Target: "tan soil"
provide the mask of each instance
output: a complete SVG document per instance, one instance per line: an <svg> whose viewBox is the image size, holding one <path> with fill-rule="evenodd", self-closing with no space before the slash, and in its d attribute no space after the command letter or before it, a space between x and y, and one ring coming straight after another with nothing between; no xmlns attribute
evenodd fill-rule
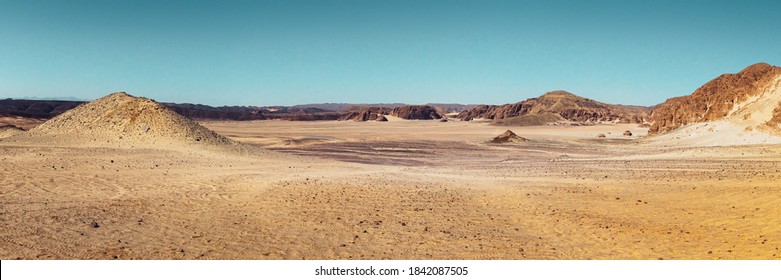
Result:
<svg viewBox="0 0 781 280"><path fill-rule="evenodd" d="M202 123L207 127L237 141L269 149L241 154L205 148L201 145L146 147L72 145L33 137L0 138L0 259L497 259L781 259L781 187L781 150L780 146L668 147L623 137L621 132L631 129L638 138L646 133L635 125L612 125L512 128L535 140L522 145L492 145L484 142L507 129L474 122L444 122L428 121L354 122L303 122L269 121ZM324 139L328 141L284 145L289 139ZM594 139L595 133L607 133L606 139Z"/></svg>

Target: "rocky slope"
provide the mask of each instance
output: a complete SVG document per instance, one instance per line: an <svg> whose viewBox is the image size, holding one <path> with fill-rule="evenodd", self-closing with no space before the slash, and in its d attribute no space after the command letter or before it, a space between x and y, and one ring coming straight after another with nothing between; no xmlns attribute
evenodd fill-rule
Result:
<svg viewBox="0 0 781 280"><path fill-rule="evenodd" d="M497 106L493 105L482 105L462 112L457 116L463 120L482 119L491 119L496 120L529 115L555 114L565 120L577 122L610 122L633 123L642 123L649 113L651 108L639 106L628 106L607 104L581 97L565 91L553 91L536 98L532 98L521 102Z"/></svg>
<svg viewBox="0 0 781 280"><path fill-rule="evenodd" d="M780 131L779 124L781 120L781 93L777 90L781 82L781 68L764 63L758 63L748 67L736 74L724 74L708 82L688 96L671 98L656 107L651 116L652 124L649 131L649 135L657 135L672 131L689 124L711 122L730 119L733 124L742 124L741 130L751 131L755 130ZM712 126L709 130L714 131Z"/></svg>
<svg viewBox="0 0 781 280"><path fill-rule="evenodd" d="M525 142L529 140L527 139L517 135L513 132L510 130L508 130L503 133L489 141L489 143L516 143Z"/></svg>
<svg viewBox="0 0 781 280"><path fill-rule="evenodd" d="M232 141L176 113L162 105L149 99L134 97L123 92L118 92L81 105L58 116L30 130L28 134L32 137L41 136L47 136L65 141L74 139L81 143L119 143L133 145L150 145L162 143L228 144Z"/></svg>

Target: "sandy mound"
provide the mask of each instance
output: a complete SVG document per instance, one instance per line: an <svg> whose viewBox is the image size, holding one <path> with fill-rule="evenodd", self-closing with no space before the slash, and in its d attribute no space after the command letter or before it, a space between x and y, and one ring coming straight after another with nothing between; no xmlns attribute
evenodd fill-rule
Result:
<svg viewBox="0 0 781 280"><path fill-rule="evenodd" d="M510 130L505 131L505 132L489 141L491 143L514 143L525 142L529 140L527 139L519 136Z"/></svg>
<svg viewBox="0 0 781 280"><path fill-rule="evenodd" d="M24 132L24 130L16 126L12 125L3 125L1 126L0 127L0 138L4 138L20 134Z"/></svg>
<svg viewBox="0 0 781 280"><path fill-rule="evenodd" d="M41 137L52 136L64 141L75 140L81 143L115 143L137 145L170 143L174 144L185 143L213 145L234 143L232 141L174 112L160 104L150 99L134 97L123 92L118 92L79 106L52 119L31 130L29 134L33 137Z"/></svg>

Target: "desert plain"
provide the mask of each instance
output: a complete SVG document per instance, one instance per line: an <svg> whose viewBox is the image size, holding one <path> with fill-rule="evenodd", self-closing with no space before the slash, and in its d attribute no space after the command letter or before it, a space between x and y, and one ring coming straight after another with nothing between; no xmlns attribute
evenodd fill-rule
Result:
<svg viewBox="0 0 781 280"><path fill-rule="evenodd" d="M154 145L76 145L67 139L11 136L0 139L0 259L655 259L781 259L781 145L699 146L646 138L647 129L634 124L600 124L585 126L552 126L508 127L479 122L391 119L387 122L201 121L201 125L236 142L231 147L158 143ZM529 141L513 143L487 142L508 129Z"/></svg>

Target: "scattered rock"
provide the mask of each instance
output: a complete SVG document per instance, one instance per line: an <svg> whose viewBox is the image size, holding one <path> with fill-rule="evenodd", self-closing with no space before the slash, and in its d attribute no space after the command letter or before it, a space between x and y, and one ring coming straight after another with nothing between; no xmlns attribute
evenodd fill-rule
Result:
<svg viewBox="0 0 781 280"><path fill-rule="evenodd" d="M606 138L606 135L602 133L598 134L595 136L598 138Z"/></svg>
<svg viewBox="0 0 781 280"><path fill-rule="evenodd" d="M100 226L97 222L93 220L90 224L91 227L94 228L99 228Z"/></svg>
<svg viewBox="0 0 781 280"><path fill-rule="evenodd" d="M517 135L513 132L510 130L505 131L505 132L489 141L491 143L512 143L525 142L529 140L527 139Z"/></svg>

